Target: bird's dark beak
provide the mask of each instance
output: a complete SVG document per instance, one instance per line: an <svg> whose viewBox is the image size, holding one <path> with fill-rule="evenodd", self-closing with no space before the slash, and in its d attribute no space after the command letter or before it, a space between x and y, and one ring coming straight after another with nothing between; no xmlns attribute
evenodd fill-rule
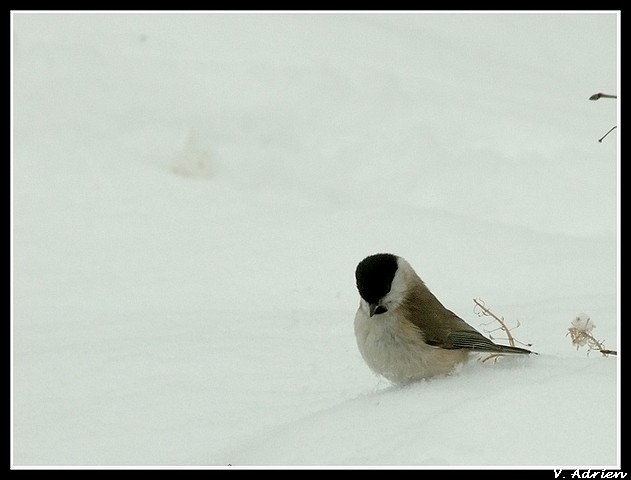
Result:
<svg viewBox="0 0 631 480"><path fill-rule="evenodd" d="M374 315L383 313L387 312L387 309L383 306L377 303L370 303L369 306L369 313L370 317L374 316Z"/></svg>

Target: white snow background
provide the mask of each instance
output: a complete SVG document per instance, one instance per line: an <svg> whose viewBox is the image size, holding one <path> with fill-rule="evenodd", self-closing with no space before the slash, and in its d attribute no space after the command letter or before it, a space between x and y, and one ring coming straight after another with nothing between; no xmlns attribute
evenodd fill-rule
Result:
<svg viewBox="0 0 631 480"><path fill-rule="evenodd" d="M619 468L619 357L574 348L567 333L573 319L585 312L596 325L593 335L614 351L619 345L619 130L597 142L619 120L617 99L588 100L596 92L618 94L619 12L312 12L12 13L12 465L16 467L260 467ZM446 306L483 332L496 327L474 311L476 297L516 328L512 334L541 355L470 363L451 375L396 389L373 374L363 362L354 343L353 320L358 301L353 270L362 258L377 251L403 255Z"/></svg>

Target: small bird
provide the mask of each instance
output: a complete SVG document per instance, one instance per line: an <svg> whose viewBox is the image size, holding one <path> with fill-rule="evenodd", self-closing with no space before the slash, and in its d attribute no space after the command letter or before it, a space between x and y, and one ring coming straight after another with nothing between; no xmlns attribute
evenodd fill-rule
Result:
<svg viewBox="0 0 631 480"><path fill-rule="evenodd" d="M522 348L495 344L441 304L405 259L389 253L380 253L363 258L355 270L356 284L361 298L354 322L354 327L358 348L364 360L371 369L395 384L403 385L423 379L452 372L457 365L466 362L470 353L487 352L502 354L527 354L536 353Z"/></svg>

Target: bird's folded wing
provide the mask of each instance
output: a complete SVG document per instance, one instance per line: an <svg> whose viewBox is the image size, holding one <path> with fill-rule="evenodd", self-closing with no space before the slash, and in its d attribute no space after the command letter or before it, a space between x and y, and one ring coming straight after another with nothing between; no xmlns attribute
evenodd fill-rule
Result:
<svg viewBox="0 0 631 480"><path fill-rule="evenodd" d="M501 351L501 347L496 344L478 332L474 331L456 331L450 333L447 337L444 348L458 348L475 350L480 351L492 352Z"/></svg>
<svg viewBox="0 0 631 480"><path fill-rule="evenodd" d="M465 330L452 332L447 336L445 342L440 343L436 342L435 345L446 349L466 349L474 351L486 352L503 353L528 354L536 353L529 350L517 347L496 344L478 332Z"/></svg>

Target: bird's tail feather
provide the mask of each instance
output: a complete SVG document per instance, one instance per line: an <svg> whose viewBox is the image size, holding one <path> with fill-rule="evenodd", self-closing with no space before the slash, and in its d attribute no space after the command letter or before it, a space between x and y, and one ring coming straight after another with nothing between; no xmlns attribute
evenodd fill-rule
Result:
<svg viewBox="0 0 631 480"><path fill-rule="evenodd" d="M495 344L497 353L502 353L525 354L536 354L538 353L523 348L510 346L499 345Z"/></svg>

